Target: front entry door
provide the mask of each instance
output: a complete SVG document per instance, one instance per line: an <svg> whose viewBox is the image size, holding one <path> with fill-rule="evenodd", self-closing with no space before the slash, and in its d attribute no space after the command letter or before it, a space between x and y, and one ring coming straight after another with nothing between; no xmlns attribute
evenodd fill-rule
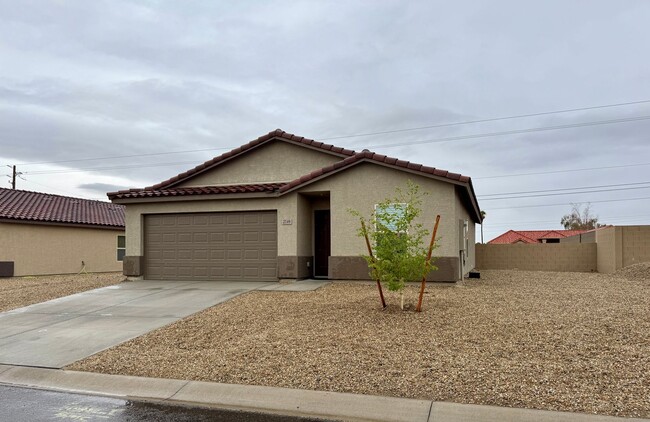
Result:
<svg viewBox="0 0 650 422"><path fill-rule="evenodd" d="M330 210L316 210L314 213L314 240L315 244L314 259L314 277L328 277L328 262L331 251L330 226Z"/></svg>

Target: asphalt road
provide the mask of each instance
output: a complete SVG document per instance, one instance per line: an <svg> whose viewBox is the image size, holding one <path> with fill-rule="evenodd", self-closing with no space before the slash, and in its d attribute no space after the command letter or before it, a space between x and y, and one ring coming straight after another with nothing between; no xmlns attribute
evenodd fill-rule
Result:
<svg viewBox="0 0 650 422"><path fill-rule="evenodd" d="M59 421L91 422L98 421L152 421L197 422L206 421L263 422L315 422L323 420L316 419L252 413L236 411L174 406L79 394L65 393L0 385L0 421L26 422Z"/></svg>

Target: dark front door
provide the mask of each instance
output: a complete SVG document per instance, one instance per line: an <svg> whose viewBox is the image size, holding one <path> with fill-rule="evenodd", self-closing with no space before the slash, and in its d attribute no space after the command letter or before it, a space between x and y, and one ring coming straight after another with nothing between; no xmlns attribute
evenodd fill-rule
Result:
<svg viewBox="0 0 650 422"><path fill-rule="evenodd" d="M330 226L330 210L316 210L314 213L314 227L315 233L314 240L315 244L314 269L314 277L328 277L328 261L331 251Z"/></svg>

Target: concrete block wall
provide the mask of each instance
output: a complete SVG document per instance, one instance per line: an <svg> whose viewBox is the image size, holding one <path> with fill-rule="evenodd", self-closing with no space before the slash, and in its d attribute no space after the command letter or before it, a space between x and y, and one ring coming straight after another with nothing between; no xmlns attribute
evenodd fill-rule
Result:
<svg viewBox="0 0 650 422"><path fill-rule="evenodd" d="M622 265L623 267L643 262L650 262L650 226L620 226L622 239L621 241L622 253Z"/></svg>
<svg viewBox="0 0 650 422"><path fill-rule="evenodd" d="M617 245L617 238L620 240L620 235L617 236L617 231L621 229L613 226L605 228L596 231L597 257L597 270L601 273L611 273L615 272L617 268L620 268L621 262L620 248Z"/></svg>
<svg viewBox="0 0 650 422"><path fill-rule="evenodd" d="M582 272L593 272L597 270L597 245L593 243L559 243L555 244L476 244L476 268L481 269L513 269L537 271Z"/></svg>
<svg viewBox="0 0 650 422"><path fill-rule="evenodd" d="M481 269L512 269L550 271L576 271L580 272L597 271L601 273L612 273L623 267L644 262L650 262L650 226L610 226L580 235L562 239L559 244L513 244L509 245L495 244L476 244L476 268Z"/></svg>

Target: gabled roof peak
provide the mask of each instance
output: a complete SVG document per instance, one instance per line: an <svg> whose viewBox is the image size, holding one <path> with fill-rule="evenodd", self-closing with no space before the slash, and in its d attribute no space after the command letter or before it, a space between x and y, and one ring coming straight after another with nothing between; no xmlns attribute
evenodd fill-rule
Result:
<svg viewBox="0 0 650 422"><path fill-rule="evenodd" d="M162 182L145 188L145 190L156 190L169 188L191 177L215 167L220 164L258 147L275 139L278 139L303 146L319 150L331 154L336 155L342 158L355 155L355 151L339 147L292 134L284 131L278 128L243 145L205 162L189 170ZM115 192L109 193L109 197L115 194L126 192L124 191Z"/></svg>

